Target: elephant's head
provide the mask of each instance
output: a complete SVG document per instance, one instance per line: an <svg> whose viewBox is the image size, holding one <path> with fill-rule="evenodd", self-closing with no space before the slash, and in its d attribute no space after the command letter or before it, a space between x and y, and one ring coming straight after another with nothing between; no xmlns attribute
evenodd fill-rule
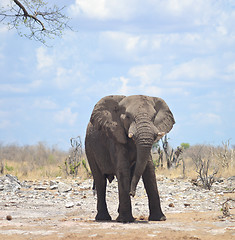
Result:
<svg viewBox="0 0 235 240"><path fill-rule="evenodd" d="M125 97L125 96L114 95L102 98L96 105L91 116L91 122L96 128L105 132L107 136L113 139L118 143L122 144L126 144L129 138L135 142L137 150L137 160L131 184L130 194L134 197L137 184L145 169L147 162L149 159L153 143L161 138L172 129L174 123L175 123L173 115L164 100L160 98L137 95Z"/></svg>

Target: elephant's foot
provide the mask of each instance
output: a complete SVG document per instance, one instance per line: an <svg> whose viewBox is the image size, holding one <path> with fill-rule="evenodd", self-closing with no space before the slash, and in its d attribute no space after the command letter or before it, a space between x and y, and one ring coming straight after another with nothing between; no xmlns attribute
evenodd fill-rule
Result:
<svg viewBox="0 0 235 240"><path fill-rule="evenodd" d="M163 214L159 214L161 215L150 215L148 219L150 221L165 221L166 220L166 216Z"/></svg>
<svg viewBox="0 0 235 240"><path fill-rule="evenodd" d="M126 223L130 222L134 222L135 220L135 218L131 215L133 214L119 214L118 218L115 220L118 222Z"/></svg>
<svg viewBox="0 0 235 240"><path fill-rule="evenodd" d="M98 212L95 219L97 221L111 221L112 220L111 217L108 212Z"/></svg>

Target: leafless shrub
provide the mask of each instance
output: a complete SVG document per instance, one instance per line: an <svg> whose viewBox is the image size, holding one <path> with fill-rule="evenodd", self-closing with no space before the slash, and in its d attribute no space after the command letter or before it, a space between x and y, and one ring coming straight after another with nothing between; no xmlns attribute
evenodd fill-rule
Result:
<svg viewBox="0 0 235 240"><path fill-rule="evenodd" d="M152 153L154 166L158 168L161 167L159 168L163 168L163 151L160 147L158 143L155 143L152 148Z"/></svg>
<svg viewBox="0 0 235 240"><path fill-rule="evenodd" d="M183 148L178 146L176 150L170 147L168 140L167 135L165 135L164 138L161 139L163 151L164 151L165 156L167 163L167 168L169 169L173 168L177 168L180 164L180 162L184 159L181 156L183 152Z"/></svg>
<svg viewBox="0 0 235 240"><path fill-rule="evenodd" d="M235 154L234 155L235 151L230 146L230 140L226 140L228 141L222 142L222 146L220 146L214 149L214 155L219 161L223 168L228 168L233 165Z"/></svg>
<svg viewBox="0 0 235 240"><path fill-rule="evenodd" d="M66 159L64 163L65 169L66 174L69 175L77 176L79 171L78 171L80 166L82 166L85 170L88 176L92 175L91 174L89 168L88 168L86 159L84 154L81 140L80 136L78 136L78 137L70 139L71 147L69 156Z"/></svg>
<svg viewBox="0 0 235 240"><path fill-rule="evenodd" d="M72 148L71 148L69 156L66 159L64 163L65 163L65 171L67 175L70 175L77 176L78 172L78 167L80 166L82 159L82 144L80 136L78 136L78 137L70 139L70 143Z"/></svg>
<svg viewBox="0 0 235 240"><path fill-rule="evenodd" d="M198 176L201 181L204 188L210 190L215 180L215 176L218 172L218 167L214 165L213 167L212 164L212 149L208 146L206 147L202 145L199 145L196 151L195 151L191 153L191 157L196 167L196 171L198 174Z"/></svg>
<svg viewBox="0 0 235 240"><path fill-rule="evenodd" d="M3 174L4 172L4 166L3 162L0 162L0 174Z"/></svg>

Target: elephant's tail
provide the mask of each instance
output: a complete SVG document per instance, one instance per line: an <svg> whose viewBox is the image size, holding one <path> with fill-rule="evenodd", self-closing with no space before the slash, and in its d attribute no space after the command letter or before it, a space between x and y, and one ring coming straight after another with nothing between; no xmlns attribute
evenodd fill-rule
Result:
<svg viewBox="0 0 235 240"><path fill-rule="evenodd" d="M108 174L104 176L106 177L104 178L109 179L107 180L111 183L113 181L114 177L115 176L111 174ZM94 197L95 196L97 192L96 189L95 179L94 181L93 179L93 188L92 186L93 193Z"/></svg>
<svg viewBox="0 0 235 240"><path fill-rule="evenodd" d="M93 187L92 188L94 197L96 194L96 190L95 179L93 182Z"/></svg>

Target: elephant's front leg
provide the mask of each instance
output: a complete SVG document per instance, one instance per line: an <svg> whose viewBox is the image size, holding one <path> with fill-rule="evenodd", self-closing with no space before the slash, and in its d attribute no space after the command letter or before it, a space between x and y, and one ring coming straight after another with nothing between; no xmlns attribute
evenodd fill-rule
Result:
<svg viewBox="0 0 235 240"><path fill-rule="evenodd" d="M132 213L131 203L130 194L130 183L131 179L130 172L130 165L128 159L128 154L126 150L122 149L118 151L117 156L117 168L116 172L118 181L119 203L119 207L118 209L119 215L117 219L118 222L134 222L135 219L133 218Z"/></svg>
<svg viewBox="0 0 235 240"><path fill-rule="evenodd" d="M144 184L148 197L149 205L149 209L150 213L149 218L150 221L162 221L166 220L166 218L161 209L160 203L160 199L157 186L155 172L154 166L152 160L150 159L147 164L146 168L143 174L143 180Z"/></svg>

